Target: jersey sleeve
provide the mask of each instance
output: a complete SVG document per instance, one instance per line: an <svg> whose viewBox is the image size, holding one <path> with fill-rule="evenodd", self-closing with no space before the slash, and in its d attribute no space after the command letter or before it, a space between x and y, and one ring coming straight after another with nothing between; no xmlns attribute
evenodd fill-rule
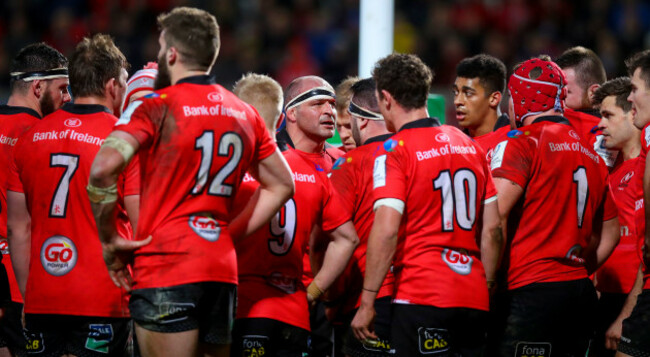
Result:
<svg viewBox="0 0 650 357"><path fill-rule="evenodd" d="M146 147L151 143L156 131L156 126L154 123L154 118L161 118L164 114L164 102L151 99L146 99L144 100L136 100L125 110L115 125L114 130L124 131L132 135L138 142L141 146Z"/></svg>
<svg viewBox="0 0 650 357"><path fill-rule="evenodd" d="M511 181L524 188L529 179L532 168L532 159L530 154L536 150L529 148L525 144L527 139L512 139L500 142L494 149L491 164L492 174L494 178L503 178Z"/></svg>
<svg viewBox="0 0 650 357"><path fill-rule="evenodd" d="M355 171L354 158L352 158L352 162L348 163L346 161L350 156L343 156L344 163L337 169L333 169L330 179L332 185L340 199L341 205L341 210L345 210L346 212L353 213L357 194L356 193L356 185L358 181L355 176Z"/></svg>
<svg viewBox="0 0 650 357"><path fill-rule="evenodd" d="M618 210L613 197L612 193L609 188L609 185L606 185L605 188L603 203L603 221L610 220L618 216Z"/></svg>
<svg viewBox="0 0 650 357"><path fill-rule="evenodd" d="M484 196L483 203L486 204L492 202L496 199L497 195L497 191L490 170L487 170L486 175L485 195Z"/></svg>
<svg viewBox="0 0 650 357"><path fill-rule="evenodd" d="M256 157L256 161L260 161L268 157L274 153L278 147L271 137L263 121L260 116L256 113L254 125L255 125L256 143L256 148L255 153Z"/></svg>
<svg viewBox="0 0 650 357"><path fill-rule="evenodd" d="M389 152L382 150L375 157L373 167L373 189L374 201L387 198L394 198L406 203L406 173L402 166L404 162L403 154L401 149L397 148L396 150Z"/></svg>
<svg viewBox="0 0 650 357"><path fill-rule="evenodd" d="M16 159L17 154L20 149L20 140L19 143L13 151L9 158L9 166L6 179L7 189L16 192L24 193L24 189L21 181L19 175L19 171Z"/></svg>
<svg viewBox="0 0 650 357"><path fill-rule="evenodd" d="M339 194L327 177L324 177L324 183L325 199L322 212L322 227L323 231L329 231L333 230L351 219L351 211L344 210L340 209L343 205Z"/></svg>
<svg viewBox="0 0 650 357"><path fill-rule="evenodd" d="M136 195L140 195L140 164L139 155L136 154L126 168L123 174L124 176L124 196Z"/></svg>

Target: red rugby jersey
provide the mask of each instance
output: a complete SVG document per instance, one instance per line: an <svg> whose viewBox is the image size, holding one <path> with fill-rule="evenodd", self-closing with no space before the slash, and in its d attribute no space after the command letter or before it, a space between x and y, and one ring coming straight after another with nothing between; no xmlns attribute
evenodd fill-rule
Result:
<svg viewBox="0 0 650 357"><path fill-rule="evenodd" d="M607 168L603 161L580 137L565 118L557 116L547 116L536 119L533 124L522 127L497 146L492 161L492 173L495 178L506 178L525 189L521 199L510 214L508 225L509 242L504 259L504 265L507 269L509 290L533 283L542 282L568 281L588 277L581 254L582 249L586 247L592 232L592 222L600 217L599 210L603 209L602 218L606 220L616 218L617 212L606 182Z"/></svg>
<svg viewBox="0 0 650 357"><path fill-rule="evenodd" d="M484 153L476 143L456 128L449 126L440 126L436 119L426 118L406 124L390 139L384 142L374 159L373 182L375 201L384 198L394 198L406 202L394 260L395 287L394 302L401 303L437 306L442 308L461 307L488 310L488 293L484 269L479 257L477 222L482 215L483 202L496 200L496 193Z"/></svg>
<svg viewBox="0 0 650 357"><path fill-rule="evenodd" d="M0 108L0 167L10 168L13 162L13 150L19 139L30 127L39 121L40 115L32 109L24 107L7 106L3 105ZM11 262L8 244L6 239L7 235L7 217L6 192L9 178L8 175L13 171L6 169L0 179L2 183L0 191L0 252L2 252L2 264L4 264L7 273L12 301L22 303L23 299L19 290Z"/></svg>
<svg viewBox="0 0 650 357"><path fill-rule="evenodd" d="M607 149L604 144L604 137L598 127L600 121L599 117L580 111L573 110L565 107L564 116L576 130L581 138L585 139L591 146L603 159L608 167L613 167L616 161L618 151Z"/></svg>
<svg viewBox="0 0 650 357"><path fill-rule="evenodd" d="M648 267L643 264L642 251L645 239L645 230L646 226L645 217L645 206L643 188L643 178L645 171L647 154L650 147L650 124L647 124L643 129L641 133L641 152L638 161L638 166L637 171L639 174L636 180L638 189L643 198L635 204L635 215L636 229L638 237L638 254L640 261L641 259L644 275L644 285L643 289L650 289L650 267Z"/></svg>
<svg viewBox="0 0 650 357"><path fill-rule="evenodd" d="M312 228L321 221L323 231L331 231L351 219L349 214L341 214L341 204L338 197L325 173L316 170L312 162L299 155L294 149L288 149L283 153L291 169L296 189L294 196L289 200L269 224L248 237L235 242L238 260L239 277L237 318L268 318L284 322L310 331L309 313L305 288L301 281L303 270L303 257L307 249ZM246 203L259 184L247 174L242 189L236 199L238 203Z"/></svg>
<svg viewBox="0 0 650 357"><path fill-rule="evenodd" d="M265 159L276 151L276 145L272 141L258 113L250 106L216 83L212 77L204 75L185 78L174 85L158 91L132 103L119 120L114 130L127 132L135 137L141 146L139 151L142 181L141 206L137 230L137 240L153 235L152 243L136 251L133 267L135 289L171 286L206 281L237 284L237 267L235 249L228 229L229 217L235 195L250 164Z"/></svg>
<svg viewBox="0 0 650 357"><path fill-rule="evenodd" d="M342 204L341 209L352 213L352 218L360 241L349 264L354 266L346 269L346 275L339 278L341 284L353 281L362 282L365 275L366 263L366 256L368 239L374 220L372 178L372 169L375 155L385 140L389 139L393 134L387 134L368 139L364 144L349 152L335 162L330 179L334 187L340 195ZM353 309L360 305L361 286L340 286L338 290L341 295L346 295L345 299L349 306L343 306L344 313ZM376 298L393 295L394 275L389 270Z"/></svg>
<svg viewBox="0 0 650 357"><path fill-rule="evenodd" d="M487 134L479 136L473 138L478 144L486 153L486 159L489 165L491 161L493 154L494 149L496 145L502 141L507 139L507 135L511 130L510 126L506 126L497 129Z"/></svg>
<svg viewBox="0 0 650 357"><path fill-rule="evenodd" d="M91 165L104 139L111 131L117 119L105 107L98 105L77 105L68 103L36 124L22 136L15 149L15 175L10 178L9 191L24 192L31 219L31 249L28 281L25 296L25 313L117 317L128 317L128 298L125 291L116 287L109 276L102 258L102 250L86 189ZM131 238L131 227L123 207L118 203L118 232L127 239ZM120 203L126 186L136 195L139 189L137 180L130 179L127 183L122 175L119 181Z"/></svg>
<svg viewBox="0 0 650 357"><path fill-rule="evenodd" d="M610 257L596 272L596 288L602 292L629 294L635 282L640 262L637 249L638 236L636 232L635 217L635 203L644 196L639 192L636 180L639 157L637 157L618 164L611 172L609 178L609 187L617 207L620 227L620 241Z"/></svg>

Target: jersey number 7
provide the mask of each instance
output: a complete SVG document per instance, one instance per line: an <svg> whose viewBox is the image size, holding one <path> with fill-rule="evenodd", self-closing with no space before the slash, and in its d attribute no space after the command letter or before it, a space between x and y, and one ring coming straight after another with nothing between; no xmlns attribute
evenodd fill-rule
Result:
<svg viewBox="0 0 650 357"><path fill-rule="evenodd" d="M66 169L60 179L51 201L49 215L49 217L56 218L66 218L67 206L69 195L70 182L78 167L79 163L79 156L70 154L60 153L53 154L50 155L50 167L63 167Z"/></svg>

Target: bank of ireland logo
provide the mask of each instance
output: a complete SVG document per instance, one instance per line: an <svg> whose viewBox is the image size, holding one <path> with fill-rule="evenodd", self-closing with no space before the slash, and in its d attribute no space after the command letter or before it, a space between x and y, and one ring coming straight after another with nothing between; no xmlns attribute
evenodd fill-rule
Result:
<svg viewBox="0 0 650 357"><path fill-rule="evenodd" d="M580 136L573 130L570 130L569 133L569 135L573 138L577 140L581 140Z"/></svg>
<svg viewBox="0 0 650 357"><path fill-rule="evenodd" d="M219 227L219 223L214 218L205 216L190 216L188 224L193 231L198 235L208 241L213 242L217 241L220 235L221 227Z"/></svg>
<svg viewBox="0 0 650 357"><path fill-rule="evenodd" d="M435 140L441 143L445 143L450 141L450 140L449 136L445 133L439 133L435 135Z"/></svg>
<svg viewBox="0 0 650 357"><path fill-rule="evenodd" d="M72 128L81 126L82 123L80 119L76 118L69 118L64 121L64 125L68 127L72 127Z"/></svg>
<svg viewBox="0 0 650 357"><path fill-rule="evenodd" d="M221 102L223 101L223 97L220 93L216 92L212 92L207 95L208 100L209 100L212 102Z"/></svg>
<svg viewBox="0 0 650 357"><path fill-rule="evenodd" d="M444 262L448 265L451 270L461 275L467 275L471 273L473 258L468 255L466 250L462 249L458 251L449 248L445 248L442 253L442 258Z"/></svg>
<svg viewBox="0 0 650 357"><path fill-rule="evenodd" d="M78 251L72 240L63 236L54 236L47 239L43 244L41 248L41 262L45 270L50 274L56 276L62 276L68 273L75 267L78 257Z"/></svg>

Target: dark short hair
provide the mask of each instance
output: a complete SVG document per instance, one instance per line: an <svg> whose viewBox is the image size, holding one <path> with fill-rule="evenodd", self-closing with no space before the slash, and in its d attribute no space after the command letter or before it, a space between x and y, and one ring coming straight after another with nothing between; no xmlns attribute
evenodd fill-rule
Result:
<svg viewBox="0 0 650 357"><path fill-rule="evenodd" d="M375 94L376 86L375 81L371 78L368 78L357 81L350 89L352 93L351 98L354 100L355 104L359 105L376 112L379 112L378 102Z"/></svg>
<svg viewBox="0 0 650 357"><path fill-rule="evenodd" d="M617 106L621 108L624 112L628 112L632 107L632 103L627 100L627 98L631 91L631 82L629 77L619 77L604 83L595 91L593 101L595 105L600 105L607 96L616 96L615 102Z"/></svg>
<svg viewBox="0 0 650 357"><path fill-rule="evenodd" d="M48 45L42 42L28 45L22 48L19 52L13 59L10 66L10 73L19 72L34 72L45 71L58 68L63 68L68 66L68 60L60 52ZM24 91L30 84L21 80L10 80L10 86L11 92L18 91Z"/></svg>
<svg viewBox="0 0 650 357"><path fill-rule="evenodd" d="M639 68L641 69L641 77L645 82L646 87L650 87L650 49L637 53L625 61L629 76L632 77L636 69Z"/></svg>
<svg viewBox="0 0 650 357"><path fill-rule="evenodd" d="M195 70L208 70L213 64L216 59L220 45L219 28L216 18L206 11L199 9L187 7L178 7L167 13L162 14L158 16L157 21L161 31L165 31L164 38L168 47L175 47L182 56L182 62L187 65L196 67Z"/></svg>
<svg viewBox="0 0 650 357"><path fill-rule="evenodd" d="M570 68L574 69L578 84L582 89L587 90L590 85L597 84L603 84L607 79L605 70L602 62L596 53L590 49L581 46L577 46L567 50L558 57L554 62L564 70Z"/></svg>
<svg viewBox="0 0 650 357"><path fill-rule="evenodd" d="M506 84L506 66L502 61L492 56L485 54L480 54L475 56L463 59L456 67L456 73L458 77L469 78L478 78L481 86L486 89L486 95L489 95L494 92L499 92L504 93Z"/></svg>
<svg viewBox="0 0 650 357"><path fill-rule="evenodd" d="M382 90L388 91L402 107L406 109L417 109L425 106L427 98L434 76L433 72L418 56L411 54L404 54L394 53L381 59L376 63L372 72L372 76L375 81L379 95L383 98Z"/></svg>
<svg viewBox="0 0 650 357"><path fill-rule="evenodd" d="M72 94L77 97L96 96L103 96L106 82L113 78L119 80L122 69L128 69L129 66L124 55L116 46L110 36L103 34L96 34L91 38L85 37L82 41L78 43L75 50L70 59L69 77Z"/></svg>

